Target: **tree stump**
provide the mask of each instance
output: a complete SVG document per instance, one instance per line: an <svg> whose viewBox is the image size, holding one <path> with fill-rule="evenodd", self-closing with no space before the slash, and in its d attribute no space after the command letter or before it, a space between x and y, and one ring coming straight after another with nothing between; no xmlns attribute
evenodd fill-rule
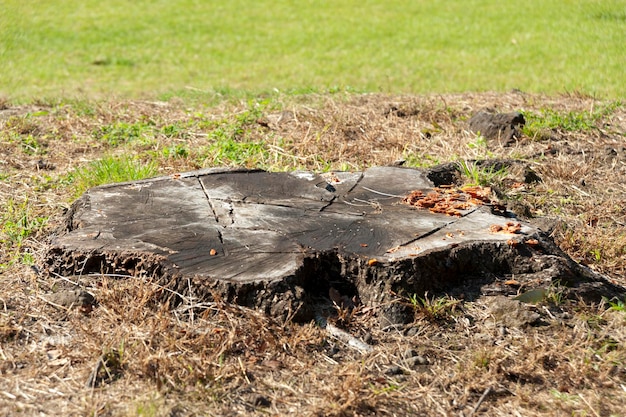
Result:
<svg viewBox="0 0 626 417"><path fill-rule="evenodd" d="M321 174L306 172L268 172L256 170L210 169L139 181L101 186L89 190L75 202L67 214L65 228L53 239L46 257L47 271L62 275L118 274L122 276L154 278L171 291L166 294L189 294L209 300L216 297L294 320L311 320L320 299L329 298L329 290L374 306L400 296L448 290L477 283L479 292L487 287L510 291L511 278L523 286L525 281L548 286L554 279L566 285L607 289L608 282L563 254L543 232L529 223L521 222L489 201L488 190L477 187L461 189L431 182L428 171L398 167L374 167L362 172L341 172Z"/></svg>

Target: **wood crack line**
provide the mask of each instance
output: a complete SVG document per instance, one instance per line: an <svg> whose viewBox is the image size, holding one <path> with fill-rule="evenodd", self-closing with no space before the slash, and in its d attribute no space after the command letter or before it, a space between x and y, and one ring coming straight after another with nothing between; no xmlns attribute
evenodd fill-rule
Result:
<svg viewBox="0 0 626 417"><path fill-rule="evenodd" d="M218 226L220 224L219 217L216 211L204 185L198 176L197 179L201 188L202 189L206 199L209 207ZM228 255L228 251L224 245L223 235L220 229L216 228L218 235L219 240L225 255Z"/></svg>
<svg viewBox="0 0 626 417"><path fill-rule="evenodd" d="M452 221L444 224L436 228L429 231L428 232L408 241L403 243L397 246L401 247L409 245L421 239L423 239L449 226L454 224L460 220L460 218L457 219ZM474 208L474 209L469 212L470 213L465 213L461 218L465 217L470 214L477 210L479 208Z"/></svg>
<svg viewBox="0 0 626 417"><path fill-rule="evenodd" d="M199 177L197 177L198 182L207 200L208 205L211 210L211 211L216 222L219 224L219 217L214 207L206 189Z"/></svg>

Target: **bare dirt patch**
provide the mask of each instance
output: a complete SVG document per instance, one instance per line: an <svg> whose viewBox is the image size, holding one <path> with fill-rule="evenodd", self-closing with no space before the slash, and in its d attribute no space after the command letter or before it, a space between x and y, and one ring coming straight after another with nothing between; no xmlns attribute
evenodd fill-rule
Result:
<svg viewBox="0 0 626 417"><path fill-rule="evenodd" d="M63 209L68 209L79 183L70 173L105 155L136 155L141 161L155 161L164 175L220 164L277 169L339 170L403 163L412 166L430 166L461 160L469 162L477 179L494 189L491 198L552 235L558 245L573 258L623 287L626 264L626 187L626 110L622 104L601 102L587 97L544 97L513 93L416 97L368 95L342 97L316 96L277 98L263 104L227 104L214 108L178 103L119 102L37 106L0 109L0 202L3 208L0 310L0 413L31 415L280 415L296 413L307 415L620 415L626 407L626 314L619 299L593 303L565 297L565 289L556 283L519 301L511 298L526 291L513 276L501 283L510 293L490 292L493 281L481 283L478 298L473 286L442 294L397 294L383 305L352 305L348 292L328 295L336 303L331 324L374 346L372 351L364 354L333 337L316 322L302 324L276 319L222 300L204 301L185 293L177 305L162 304L164 287L148 279L109 276L57 276L40 269L50 234L62 225ZM528 124L533 115L547 119L555 111L562 121L528 130L511 144L486 140L469 131L468 118L487 106L503 113L524 112ZM468 183L471 173L443 171L453 179ZM390 319L382 326L381 313Z"/></svg>

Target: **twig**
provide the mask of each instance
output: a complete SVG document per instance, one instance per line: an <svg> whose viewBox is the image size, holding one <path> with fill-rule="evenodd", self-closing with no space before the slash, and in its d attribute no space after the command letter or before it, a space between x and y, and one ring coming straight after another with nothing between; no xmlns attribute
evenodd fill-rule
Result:
<svg viewBox="0 0 626 417"><path fill-rule="evenodd" d="M376 209L377 211L382 212L382 208L380 204L376 201L368 201L356 198L354 198L354 201L358 201L359 202L364 203Z"/></svg>
<svg viewBox="0 0 626 417"><path fill-rule="evenodd" d="M194 91L204 93L210 93L210 91L198 88L191 86L185 86L185 89L192 91ZM218 96L221 96L221 94L219 93L215 94Z"/></svg>
<svg viewBox="0 0 626 417"><path fill-rule="evenodd" d="M390 194L374 190L364 186L362 186L362 188L373 193L385 196L397 198L402 198L405 196Z"/></svg>
<svg viewBox="0 0 626 417"><path fill-rule="evenodd" d="M311 158L309 157L303 157L295 155L291 155L287 153L284 149L276 145L271 144L267 145L270 150L272 150L278 154L284 156L294 159L300 160L302 161L306 161Z"/></svg>
<svg viewBox="0 0 626 417"><path fill-rule="evenodd" d="M5 391L0 392L8 398L12 400L16 400L17 398L18 397L6 391Z"/></svg>
<svg viewBox="0 0 626 417"><path fill-rule="evenodd" d="M573 185L571 185L569 186L578 192L582 195L586 197L590 197L592 196L588 193Z"/></svg>
<svg viewBox="0 0 626 417"><path fill-rule="evenodd" d="M85 384L86 388L91 388L92 390L96 387L97 383L97 376L99 372L99 371L104 364L103 363L102 356L100 356L97 361Z"/></svg>
<svg viewBox="0 0 626 417"><path fill-rule="evenodd" d="M86 276L93 277L98 276L102 277L119 278L138 278L132 275L122 274L113 274L97 273L93 273ZM179 297L184 300L188 298L180 293L163 286L156 283L151 283L161 290L167 291ZM64 277L58 274L54 273L58 277L67 281L75 284L76 285L80 285L77 283L75 283Z"/></svg>
<svg viewBox="0 0 626 417"><path fill-rule="evenodd" d="M103 277L122 278L137 278L133 276L126 274L115 274L95 273L91 273L87 275L90 276L99 276Z"/></svg>
<svg viewBox="0 0 626 417"><path fill-rule="evenodd" d="M390 330L402 330L404 326L405 325L399 324L391 324L386 326L381 329L382 332L386 332Z"/></svg>
<svg viewBox="0 0 626 417"><path fill-rule="evenodd" d="M357 350L362 353L368 353L373 351L373 347L357 338L346 332L331 324L327 324L326 329L328 333L332 336L345 343L349 346Z"/></svg>
<svg viewBox="0 0 626 417"><path fill-rule="evenodd" d="M324 354L321 355L324 360L333 365L337 365L338 363L337 361L328 356Z"/></svg>
<svg viewBox="0 0 626 417"><path fill-rule="evenodd" d="M556 318L550 311L548 307L544 306L543 305L543 310L549 315L551 319L555 320Z"/></svg>
<svg viewBox="0 0 626 417"><path fill-rule="evenodd" d="M80 286L81 285L77 282L73 281L67 277L61 275L54 272L51 273L58 278L63 280L67 282L76 286Z"/></svg>
<svg viewBox="0 0 626 417"><path fill-rule="evenodd" d="M239 358L238 356L238 361L244 378L249 386L251 383L250 379L249 379L245 368L243 363L240 356Z"/></svg>
<svg viewBox="0 0 626 417"><path fill-rule="evenodd" d="M55 303L51 301L39 294L37 294L37 297L56 308L64 311L67 312L71 311L71 307L75 306L74 305L73 303L68 307Z"/></svg>
<svg viewBox="0 0 626 417"><path fill-rule="evenodd" d="M317 315L316 320L319 326L323 328L333 337L337 339L346 344L346 345L355 349L361 353L368 353L373 351L373 347L357 338L345 331L340 329L332 324L328 323L326 319L320 315Z"/></svg>
<svg viewBox="0 0 626 417"><path fill-rule="evenodd" d="M485 390L472 410L469 414L468 417L471 417L478 409L487 396L490 392L491 391L491 387L490 386L485 389Z"/></svg>
<svg viewBox="0 0 626 417"><path fill-rule="evenodd" d="M593 414L597 417L601 417L600 416L598 413L591 405L582 394L583 393L579 393L578 395L582 400L589 408Z"/></svg>

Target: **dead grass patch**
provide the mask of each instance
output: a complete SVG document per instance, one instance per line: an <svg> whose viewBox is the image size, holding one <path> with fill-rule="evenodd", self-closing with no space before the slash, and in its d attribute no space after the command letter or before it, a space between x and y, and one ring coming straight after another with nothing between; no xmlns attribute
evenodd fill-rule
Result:
<svg viewBox="0 0 626 417"><path fill-rule="evenodd" d="M592 112L606 104L580 96L551 97L489 93L422 97L381 95L281 97L258 103L226 103L214 108L187 108L184 103L107 102L11 107L5 103L0 111L0 204L5 211L10 201L26 202L30 215L48 219L44 229L17 223L25 233L18 251L4 230L0 252L0 415L136 415L159 416L296 414L315 416L422 415L620 415L626 406L626 318L624 311L574 300L546 301L528 308L540 316L537 326L505 327L495 319L485 298L472 301L450 298L429 300L432 308L439 301L454 304L454 311L435 320L426 312L409 325L383 329L369 314L356 314L347 324L360 337L370 339L375 351L364 355L341 344L314 324L281 323L253 311L217 301L209 303L187 297L174 307L161 303L163 288L147 279L106 277L50 277L33 271L52 232L59 226L72 194L71 172L105 155L134 155L141 160L155 161L164 175L199 168L211 162L210 145L260 143L262 151L239 159L225 157L227 162L276 169L340 170L404 161L407 166L426 166L457 160L512 161L506 177L493 187L500 201L512 207L523 206L527 215L559 218L553 238L570 256L609 276L616 284L625 285L626 245L626 155L622 149L626 132L626 110L622 104L600 117L593 128L582 131L551 130L539 138L524 137L509 147L480 140L467 130L466 121L480 108L491 107L503 112L520 111ZM97 303L92 310L52 305L45 296L77 286L94 295ZM121 128L120 141L102 139L102 127ZM525 167L531 167L540 180L525 181Z"/></svg>

